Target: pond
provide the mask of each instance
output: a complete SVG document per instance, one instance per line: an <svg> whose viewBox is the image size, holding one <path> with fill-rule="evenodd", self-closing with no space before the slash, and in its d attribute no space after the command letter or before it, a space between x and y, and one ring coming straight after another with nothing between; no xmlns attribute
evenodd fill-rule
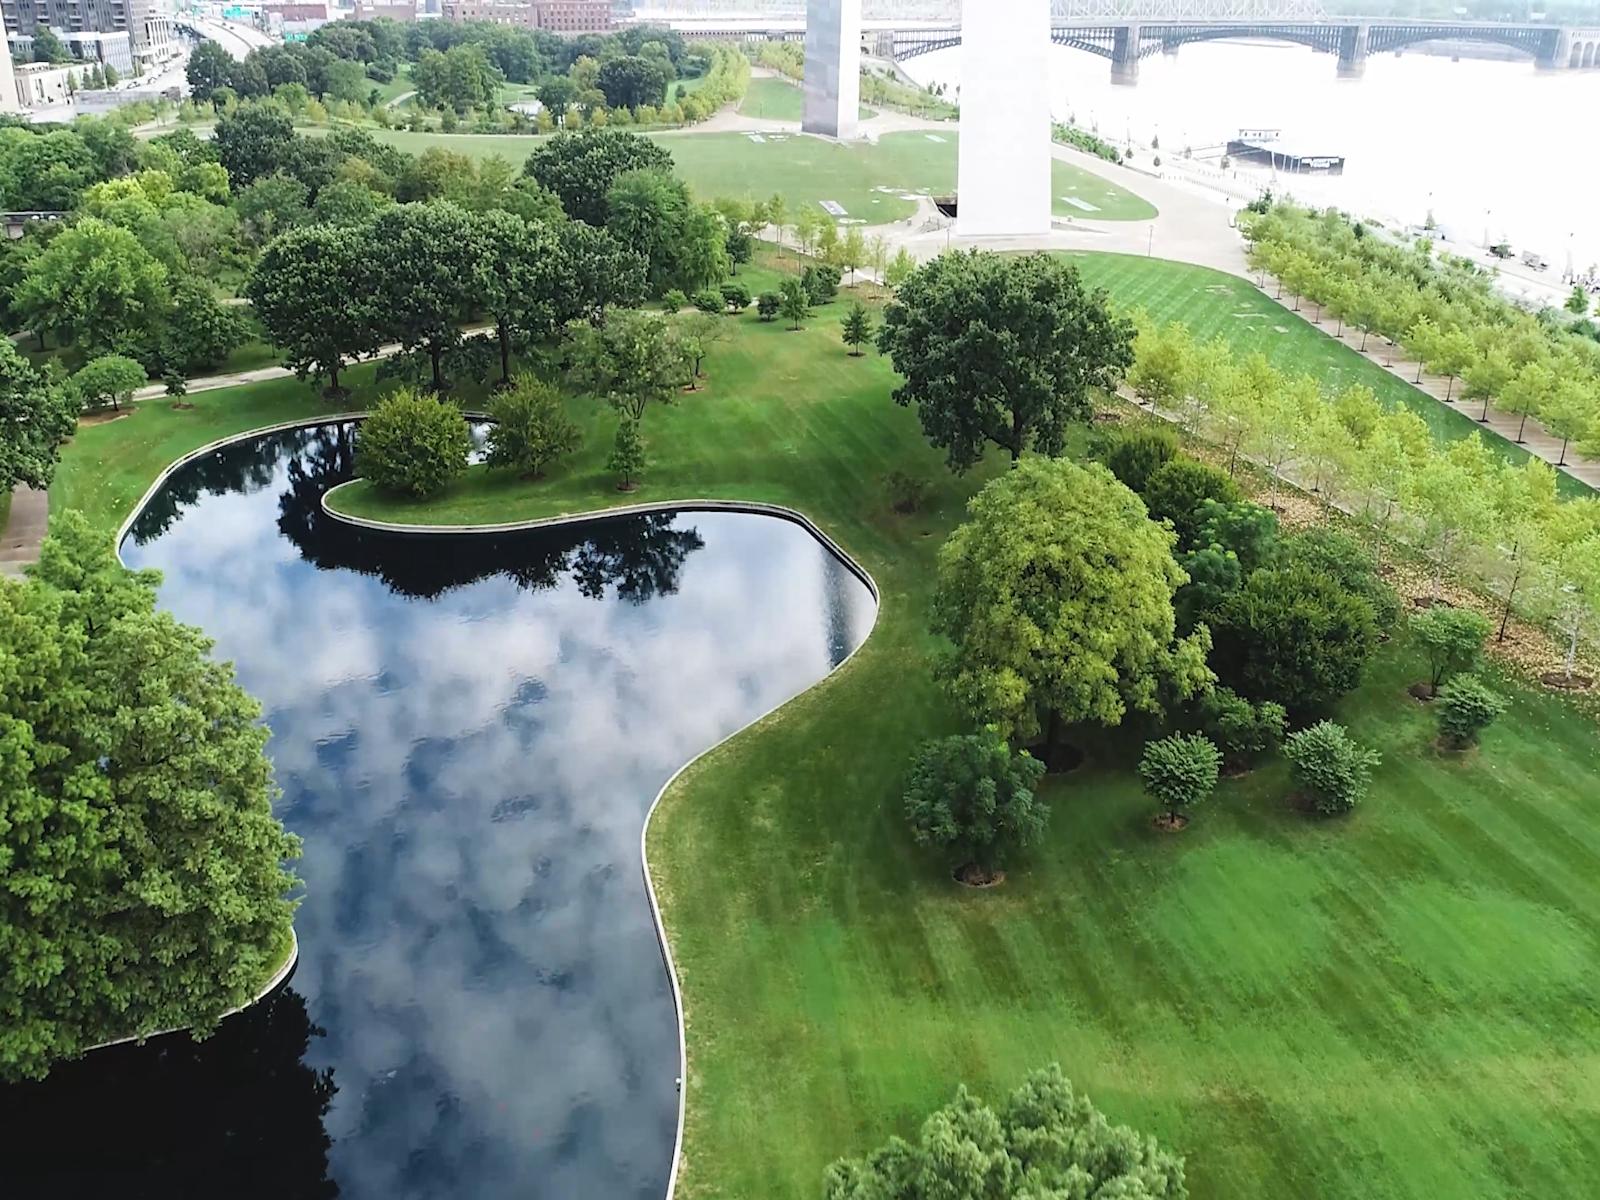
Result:
<svg viewBox="0 0 1600 1200"><path fill-rule="evenodd" d="M655 794L681 764L825 675L866 637L876 610L864 581L802 526L776 517L732 512L677 512L601 520L506 536L403 536L353 531L320 511L321 493L351 476L353 425L334 423L246 439L181 468L134 522L121 550L128 565L162 570L161 603L208 633L265 709L285 824L304 839L299 964L288 986L197 1043L183 1034L94 1053L38 1083L0 1089L0 1196L468 1198L661 1198L669 1171L677 1114L677 1020L641 874L640 828Z"/></svg>

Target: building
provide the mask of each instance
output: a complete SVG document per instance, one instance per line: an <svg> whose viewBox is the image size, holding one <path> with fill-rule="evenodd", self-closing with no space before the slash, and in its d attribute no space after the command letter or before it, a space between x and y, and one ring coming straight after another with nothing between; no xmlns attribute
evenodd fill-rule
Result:
<svg viewBox="0 0 1600 1200"><path fill-rule="evenodd" d="M352 14L353 19L365 21L385 18L404 23L414 22L417 18L419 9L417 3L364 3L360 0L356 0Z"/></svg>
<svg viewBox="0 0 1600 1200"><path fill-rule="evenodd" d="M76 61L112 67L121 79L133 78L134 73L134 62L130 37L124 32L109 33L93 32L74 32L61 35L61 39Z"/></svg>
<svg viewBox="0 0 1600 1200"><path fill-rule="evenodd" d="M13 113L20 111L22 107L16 84L12 58L6 38L0 35L0 112Z"/></svg>
<svg viewBox="0 0 1600 1200"><path fill-rule="evenodd" d="M486 21L566 34L608 32L613 28L611 0L442 0L440 11L444 19L458 21Z"/></svg>
<svg viewBox="0 0 1600 1200"><path fill-rule="evenodd" d="M81 66L40 63L18 63L13 68L15 97L23 108L44 108L67 104L71 101L82 73L87 69Z"/></svg>
<svg viewBox="0 0 1600 1200"><path fill-rule="evenodd" d="M0 10L6 29L12 34L30 37L41 27L49 27L65 42L71 34L92 33L122 33L128 35L132 60L144 68L181 54L172 15L155 11L151 0L0 0Z"/></svg>

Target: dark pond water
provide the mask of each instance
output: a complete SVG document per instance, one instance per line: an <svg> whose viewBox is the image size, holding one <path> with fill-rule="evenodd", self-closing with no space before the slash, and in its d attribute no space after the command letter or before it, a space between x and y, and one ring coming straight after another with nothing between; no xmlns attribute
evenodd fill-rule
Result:
<svg viewBox="0 0 1600 1200"><path fill-rule="evenodd" d="M865 585L801 527L770 516L676 512L496 538L407 538L354 532L321 516L318 497L350 473L352 428L330 425L245 442L190 465L148 506L122 547L128 565L163 570L162 603L208 632L267 711L284 821L305 840L300 964L288 987L198 1044L183 1035L92 1054L39 1084L0 1089L1 1197L522 1198L658 1200L665 1188L676 1121L676 1025L638 860L641 820L661 784L687 759L825 674L866 636L875 608Z"/></svg>

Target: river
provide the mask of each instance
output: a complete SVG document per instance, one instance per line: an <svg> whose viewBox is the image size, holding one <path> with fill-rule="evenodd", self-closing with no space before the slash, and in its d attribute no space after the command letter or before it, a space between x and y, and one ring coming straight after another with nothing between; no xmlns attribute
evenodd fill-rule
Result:
<svg viewBox="0 0 1600 1200"><path fill-rule="evenodd" d="M1373 56L1361 80L1338 80L1333 56L1286 44L1201 43L1143 60L1137 87L1112 86L1108 60L1081 51L1057 47L1051 51L1052 111L1121 145L1129 138L1146 147L1158 136L1163 157L1224 142L1243 128L1276 128L1293 149L1346 156L1342 177L1279 177L1278 184L1309 203L1336 205L1395 224L1422 225L1430 209L1450 240L1480 247L1487 236L1545 256L1554 283L1571 266L1581 274L1600 261L1600 224L1592 216L1600 179L1600 157L1582 133L1600 96L1600 71L1537 72L1529 60L1461 60L1418 54ZM960 49L910 59L906 68L917 80L959 85Z"/></svg>

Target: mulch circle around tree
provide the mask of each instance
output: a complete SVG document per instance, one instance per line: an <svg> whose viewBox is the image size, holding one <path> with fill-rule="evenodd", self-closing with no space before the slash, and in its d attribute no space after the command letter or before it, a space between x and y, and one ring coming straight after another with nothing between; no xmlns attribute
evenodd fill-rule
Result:
<svg viewBox="0 0 1600 1200"><path fill-rule="evenodd" d="M968 863L957 869L952 873L953 880L965 888L984 889L996 887L1005 881L1006 876L1005 871L985 872L975 863Z"/></svg>
<svg viewBox="0 0 1600 1200"><path fill-rule="evenodd" d="M124 419L128 419L135 415L135 410L131 408L125 410L82 414L78 417L78 425L82 427L101 425Z"/></svg>
<svg viewBox="0 0 1600 1200"><path fill-rule="evenodd" d="M1408 694L1414 699L1423 703L1431 703L1436 697L1428 681L1420 681L1410 685L1407 689Z"/></svg>
<svg viewBox="0 0 1600 1200"><path fill-rule="evenodd" d="M618 484L616 490L622 493L631 493L638 490L638 484Z"/></svg>
<svg viewBox="0 0 1600 1200"><path fill-rule="evenodd" d="M1060 745L1050 748L1041 743L1026 747L1025 752L1044 764L1048 775L1058 775L1070 773L1082 765L1085 757L1082 750L1072 745Z"/></svg>
<svg viewBox="0 0 1600 1200"><path fill-rule="evenodd" d="M1594 682L1592 677L1575 673L1569 676L1564 672L1548 672L1541 674L1540 679L1545 686L1559 690L1577 691L1586 690L1593 686Z"/></svg>
<svg viewBox="0 0 1600 1200"><path fill-rule="evenodd" d="M170 406L171 410L176 411L185 411L194 409L195 405L191 402L181 401L174 401Z"/></svg>
<svg viewBox="0 0 1600 1200"><path fill-rule="evenodd" d="M1152 825L1156 830L1166 833L1177 833L1183 831L1190 822L1190 818L1182 814L1160 813L1152 819Z"/></svg>

